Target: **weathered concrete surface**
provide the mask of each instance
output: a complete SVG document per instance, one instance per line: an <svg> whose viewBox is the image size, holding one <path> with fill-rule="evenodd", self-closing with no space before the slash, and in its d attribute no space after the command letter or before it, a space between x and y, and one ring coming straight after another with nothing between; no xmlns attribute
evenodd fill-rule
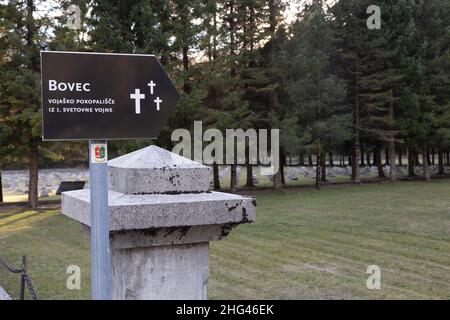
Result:
<svg viewBox="0 0 450 320"><path fill-rule="evenodd" d="M229 223L231 224L198 226L189 226L136 230L118 231L110 233L111 247L118 249L134 248L156 246L163 246L190 243L199 243L220 240L226 237L237 224Z"/></svg>
<svg viewBox="0 0 450 320"><path fill-rule="evenodd" d="M109 217L112 276L111 288L113 299L206 299L209 268L209 242L225 238L237 224L254 222L256 202L254 198L218 192L209 192L210 169L162 149L152 146L113 160L109 161ZM62 193L62 210L63 214L79 221L89 229L90 223L90 189Z"/></svg>
<svg viewBox="0 0 450 320"><path fill-rule="evenodd" d="M144 194L160 193L207 192L210 188L210 182L211 168L202 165L156 146L150 146L114 159L108 162L109 170L109 189L126 194Z"/></svg>
<svg viewBox="0 0 450 320"><path fill-rule="evenodd" d="M121 249L111 249L112 279L112 298L116 300L164 300L168 299L172 300L189 299L201 300L207 298L207 285L209 273L209 243L203 243L182 245L145 248Z"/></svg>
<svg viewBox="0 0 450 320"><path fill-rule="evenodd" d="M5 290L0 286L0 300L11 300L11 298Z"/></svg>
<svg viewBox="0 0 450 320"><path fill-rule="evenodd" d="M109 222L111 231L160 228L187 226L252 222L254 220L256 203L253 198L217 192L194 194L162 195L157 194L147 195L127 195L110 190L109 195ZM62 193L62 213L67 216L79 221L84 224L90 226L90 189L73 191Z"/></svg>

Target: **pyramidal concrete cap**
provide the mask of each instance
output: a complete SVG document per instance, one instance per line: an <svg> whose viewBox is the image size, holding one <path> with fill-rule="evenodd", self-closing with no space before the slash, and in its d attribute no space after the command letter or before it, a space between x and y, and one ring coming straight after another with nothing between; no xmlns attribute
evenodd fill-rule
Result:
<svg viewBox="0 0 450 320"><path fill-rule="evenodd" d="M136 195L137 194L164 194L195 193L208 192L210 188L210 182L211 169L208 167L153 145L108 161L109 185L109 189L120 193Z"/></svg>

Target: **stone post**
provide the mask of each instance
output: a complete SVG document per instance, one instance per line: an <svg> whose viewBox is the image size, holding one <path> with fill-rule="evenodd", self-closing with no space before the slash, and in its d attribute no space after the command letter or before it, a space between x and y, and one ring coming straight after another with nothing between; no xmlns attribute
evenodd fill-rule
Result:
<svg viewBox="0 0 450 320"><path fill-rule="evenodd" d="M256 200L249 197L210 191L211 172L210 168L155 146L151 146L109 161L109 211L111 262L111 287L113 299L206 299L209 270L209 241L224 239L236 225L253 222L255 215ZM62 193L62 213L89 227L90 221L90 194L88 189L73 191Z"/></svg>

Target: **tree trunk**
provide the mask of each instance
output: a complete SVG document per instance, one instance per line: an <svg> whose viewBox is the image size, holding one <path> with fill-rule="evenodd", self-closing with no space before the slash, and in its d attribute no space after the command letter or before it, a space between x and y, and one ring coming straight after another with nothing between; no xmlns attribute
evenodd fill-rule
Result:
<svg viewBox="0 0 450 320"><path fill-rule="evenodd" d="M36 138L32 138L29 144L29 177L28 200L30 208L35 209L38 205L38 149L37 142Z"/></svg>
<svg viewBox="0 0 450 320"><path fill-rule="evenodd" d="M254 187L253 174L252 166L250 162L249 146L247 142L246 144L245 150L246 154L246 182L245 186L248 187Z"/></svg>
<svg viewBox="0 0 450 320"><path fill-rule="evenodd" d="M352 171L352 179L353 183L360 184L361 182L361 173L359 165L361 161L361 151L359 145L359 104L358 102L353 117L353 132L352 157L351 161Z"/></svg>
<svg viewBox="0 0 450 320"><path fill-rule="evenodd" d="M428 165L429 165L428 162L427 147L425 143L423 143L422 148L422 160L423 176L424 180L429 181L430 181L430 177Z"/></svg>
<svg viewBox="0 0 450 320"><path fill-rule="evenodd" d="M268 13L269 23L268 28L270 39L268 42L268 50L269 64L275 63L275 59L277 59L276 54L275 39L278 20L277 19L277 15L278 5L277 1L273 0L269 0L267 3L268 7ZM277 190L282 188L282 175L284 175L282 168L284 165L284 156L280 156L280 167L273 177L273 189ZM271 104L272 108L276 109L278 105L278 96L276 91L272 91L269 96L269 103Z"/></svg>
<svg viewBox="0 0 450 320"><path fill-rule="evenodd" d="M281 167L283 166L282 163L283 162L281 159L280 163L280 167L276 173L273 176L273 190L278 190L282 189L282 169Z"/></svg>
<svg viewBox="0 0 450 320"><path fill-rule="evenodd" d="M207 25L207 31L206 31L208 36L207 53L208 61L211 62L212 60L212 56L213 56L212 52L213 52L212 46L212 42L211 29L209 22ZM208 13L208 22L212 21L211 20Z"/></svg>
<svg viewBox="0 0 450 320"><path fill-rule="evenodd" d="M395 143L395 133L392 131L389 134L389 143L388 147L389 157L389 177L390 181L395 181L396 179L396 164ZM389 119L391 123L389 128L394 131L394 107L393 88L392 90L391 88L390 93Z"/></svg>
<svg viewBox="0 0 450 320"><path fill-rule="evenodd" d="M363 149L360 148L360 166L365 166L365 162L364 153Z"/></svg>
<svg viewBox="0 0 450 320"><path fill-rule="evenodd" d="M444 161L444 155L442 147L439 146L438 149L438 173L439 175L443 175L445 174Z"/></svg>
<svg viewBox="0 0 450 320"><path fill-rule="evenodd" d="M402 149L400 146L398 149L398 158L399 166L402 166L403 165L402 156L403 156L402 153Z"/></svg>
<svg viewBox="0 0 450 320"><path fill-rule="evenodd" d="M431 149L431 161L432 165L435 165L435 149Z"/></svg>
<svg viewBox="0 0 450 320"><path fill-rule="evenodd" d="M280 156L281 159L280 164L280 169L281 181L282 185L284 185L286 184L285 177L285 167L287 158L286 157L282 152Z"/></svg>
<svg viewBox="0 0 450 320"><path fill-rule="evenodd" d="M26 0L26 17L25 21L26 33L25 37L27 50L31 50L28 52L33 52L36 47L34 42L36 33L38 29L35 22L34 18L34 14L36 11L35 0ZM32 55L30 59L30 66L33 71L38 72L40 71L40 64L38 55Z"/></svg>
<svg viewBox="0 0 450 320"><path fill-rule="evenodd" d="M329 163L330 167L334 167L334 164L333 153L330 152L329 155Z"/></svg>
<svg viewBox="0 0 450 320"><path fill-rule="evenodd" d="M182 60L183 62L184 76L183 91L188 94L191 92L191 88L190 86L188 72L189 74L189 58L188 53L189 49L187 45L184 45L182 49Z"/></svg>
<svg viewBox="0 0 450 320"><path fill-rule="evenodd" d="M215 5L213 17L213 41L212 54L213 60L217 59L217 20L217 3L215 3Z"/></svg>
<svg viewBox="0 0 450 320"><path fill-rule="evenodd" d="M321 155L321 182L327 182L326 175L326 160L325 153L324 151Z"/></svg>
<svg viewBox="0 0 450 320"><path fill-rule="evenodd" d="M31 137L29 143L29 176L28 201L31 208L34 209L38 207L38 145L37 138L32 136L33 134L30 129ZM37 30L33 15L36 9L34 0L26 0L26 19L25 23L26 29L26 44L28 52L33 52L35 46L34 43L34 37ZM32 55L29 66L33 71L38 72L40 71L39 56L37 55Z"/></svg>
<svg viewBox="0 0 450 320"><path fill-rule="evenodd" d="M230 10L229 13L229 34L230 42L229 44L230 56L233 57L235 52L235 42L236 22L234 18L234 7L235 3L234 0L231 0L227 2ZM232 78L234 78L236 74L236 73L234 65L233 63L230 68L230 74Z"/></svg>
<svg viewBox="0 0 450 320"><path fill-rule="evenodd" d="M247 163L246 168L247 173L246 176L246 187L254 187L253 174L253 169L252 165Z"/></svg>
<svg viewBox="0 0 450 320"><path fill-rule="evenodd" d="M416 176L415 172L415 168L416 162L415 155L413 149L409 146L407 147L408 159L408 176L410 177L414 177Z"/></svg>
<svg viewBox="0 0 450 320"><path fill-rule="evenodd" d="M299 166L304 166L304 155L302 152L299 156Z"/></svg>
<svg viewBox="0 0 450 320"><path fill-rule="evenodd" d="M219 190L221 189L220 182L219 172L219 168L216 162L213 162L213 186L214 190Z"/></svg>
<svg viewBox="0 0 450 320"><path fill-rule="evenodd" d="M450 164L450 153L448 150L446 153L446 165L449 166Z"/></svg>
<svg viewBox="0 0 450 320"><path fill-rule="evenodd" d="M4 202L3 201L3 196L2 183L2 179L1 170L0 172L0 203Z"/></svg>
<svg viewBox="0 0 450 320"><path fill-rule="evenodd" d="M389 173L389 177L390 181L395 181L396 179L396 165L395 160L396 162L395 145L395 141L393 137L392 136L389 142L389 164L390 162L389 168L390 166Z"/></svg>
<svg viewBox="0 0 450 320"><path fill-rule="evenodd" d="M368 151L366 153L366 164L369 166L371 166L371 153L372 152Z"/></svg>
<svg viewBox="0 0 450 320"><path fill-rule="evenodd" d="M309 166L313 166L313 163L312 156L310 153L308 157L308 162Z"/></svg>
<svg viewBox="0 0 450 320"><path fill-rule="evenodd" d="M236 164L232 164L231 166L230 164L230 186L231 192L236 192L237 190L237 166Z"/></svg>
<svg viewBox="0 0 450 320"><path fill-rule="evenodd" d="M360 83L358 69L359 71L359 66L358 62L355 66L356 70L355 101L353 110L352 121L352 139L351 160L349 160L352 170L351 177L352 181L356 184L360 184L361 180L360 173L361 151L360 144L360 112L359 89Z"/></svg>
<svg viewBox="0 0 450 320"><path fill-rule="evenodd" d="M385 151L385 165L389 166L390 164L389 152L389 148L386 148Z"/></svg>
<svg viewBox="0 0 450 320"><path fill-rule="evenodd" d="M231 0L227 2L229 9L228 29L229 33L229 53L232 58L235 53L235 43L236 23L235 19L230 17L234 17L235 4L235 0ZM232 159L236 162L230 166L230 186L231 192L237 192L237 170L236 159ZM232 79L236 76L236 72L235 65L231 63L230 70L230 75Z"/></svg>
<svg viewBox="0 0 450 320"><path fill-rule="evenodd" d="M281 190L282 188L281 170L281 167L273 176L273 190Z"/></svg>
<svg viewBox="0 0 450 320"><path fill-rule="evenodd" d="M315 188L318 190L320 190L321 186L321 165L320 152L317 152L316 161L316 171Z"/></svg>
<svg viewBox="0 0 450 320"><path fill-rule="evenodd" d="M374 151L374 161L376 164L378 171L378 177L381 178L385 178L385 175L383 169L381 153L381 147L379 142L378 141Z"/></svg>
<svg viewBox="0 0 450 320"><path fill-rule="evenodd" d="M420 161L419 156L419 152L414 151L416 152L414 152L415 164L417 166L422 165L422 163Z"/></svg>

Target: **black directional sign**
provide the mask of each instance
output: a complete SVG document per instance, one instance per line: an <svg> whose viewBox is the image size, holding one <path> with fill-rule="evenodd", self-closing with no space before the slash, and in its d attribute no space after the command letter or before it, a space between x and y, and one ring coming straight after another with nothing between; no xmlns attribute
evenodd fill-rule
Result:
<svg viewBox="0 0 450 320"><path fill-rule="evenodd" d="M153 55L113 54L41 51L42 75L43 123L43 140L94 140L145 138L156 138L174 109L179 98L179 94L159 62Z"/></svg>

